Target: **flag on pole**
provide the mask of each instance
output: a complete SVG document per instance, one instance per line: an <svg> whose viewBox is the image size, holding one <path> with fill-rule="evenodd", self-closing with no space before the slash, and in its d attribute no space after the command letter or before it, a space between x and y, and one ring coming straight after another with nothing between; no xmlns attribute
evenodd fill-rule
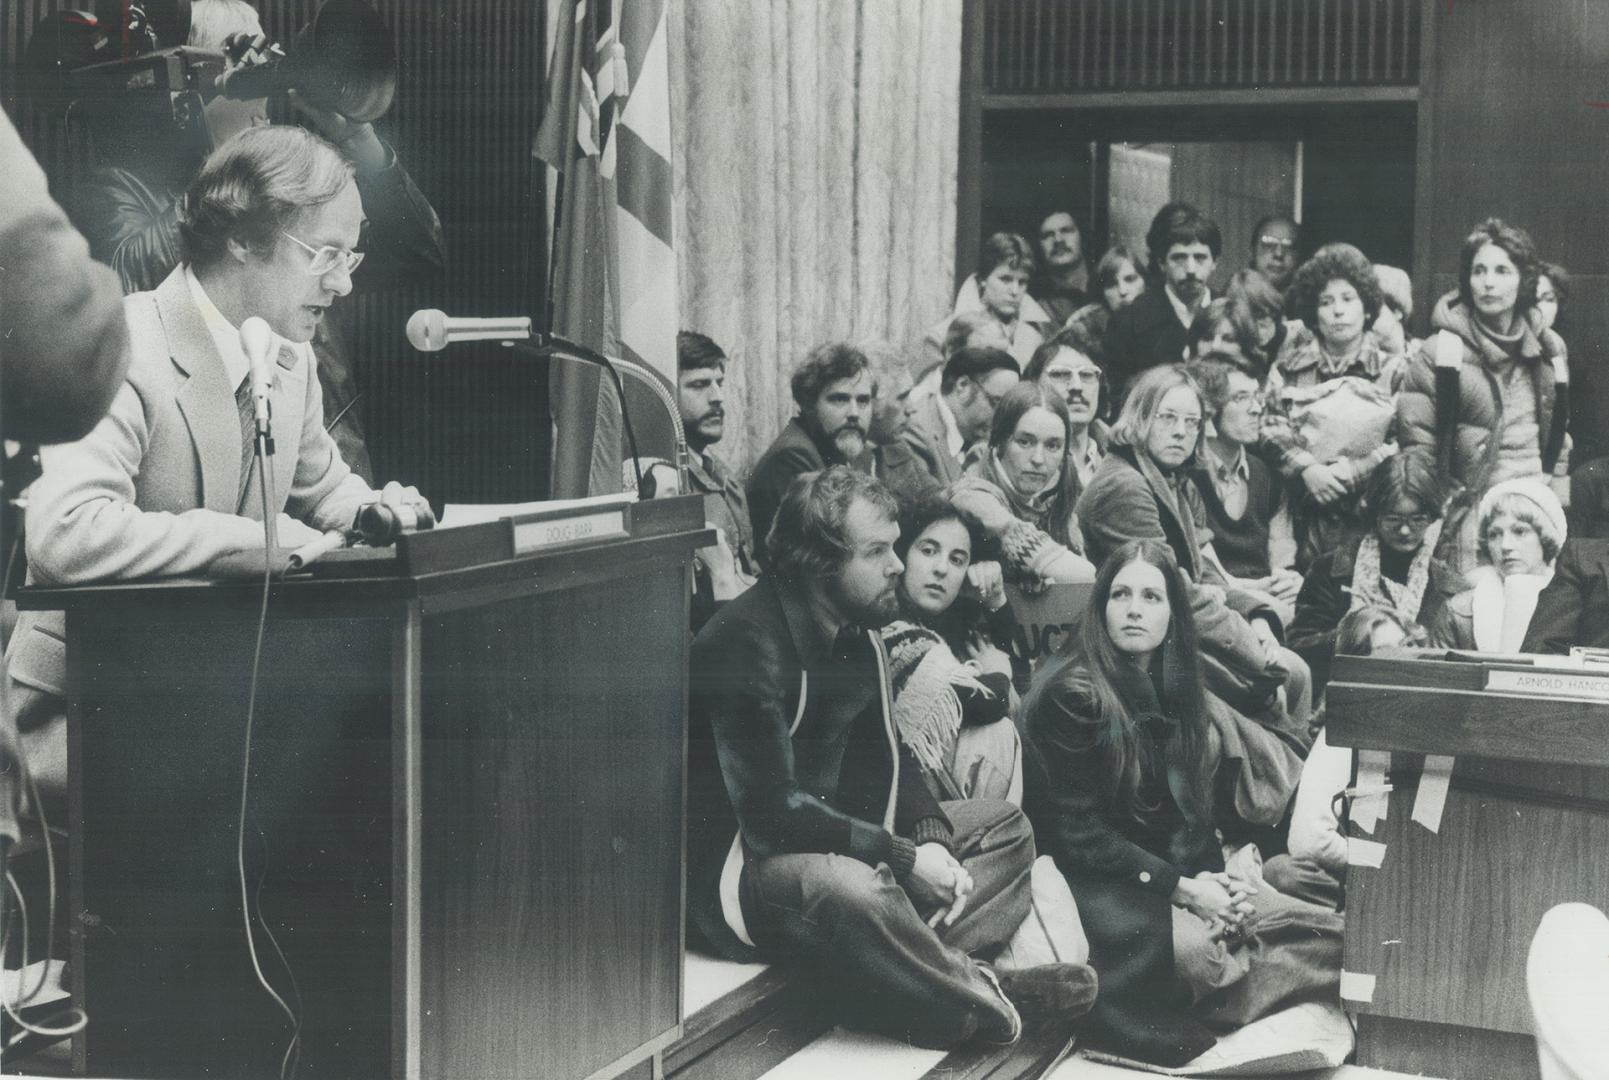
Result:
<svg viewBox="0 0 1609 1080"><path fill-rule="evenodd" d="M673 384L676 378L677 286L672 230L669 74L665 0L563 0L557 22L546 109L533 152L558 173L550 275L552 331L618 359L653 369ZM561 362L550 375L556 429L552 490L555 498L619 491L621 475L621 424L613 387L597 370Z"/></svg>

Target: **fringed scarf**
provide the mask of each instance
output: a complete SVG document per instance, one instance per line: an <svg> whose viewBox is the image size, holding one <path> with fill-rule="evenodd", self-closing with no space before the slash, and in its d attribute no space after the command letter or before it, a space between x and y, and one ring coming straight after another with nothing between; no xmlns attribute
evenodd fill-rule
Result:
<svg viewBox="0 0 1609 1080"><path fill-rule="evenodd" d="M1411 561L1406 583L1400 584L1383 575L1381 568L1380 540L1374 532L1367 534L1360 544L1353 571L1351 611L1370 605L1389 606L1407 619L1417 622L1428 582L1433 554L1444 523L1437 519L1426 531L1422 542Z"/></svg>
<svg viewBox="0 0 1609 1080"><path fill-rule="evenodd" d="M880 631L890 659L890 675L894 700L894 722L901 740L925 770L941 775L948 770L961 727L962 709L956 688L963 687L987 694L974 665L958 660L938 634L914 623L897 620Z"/></svg>

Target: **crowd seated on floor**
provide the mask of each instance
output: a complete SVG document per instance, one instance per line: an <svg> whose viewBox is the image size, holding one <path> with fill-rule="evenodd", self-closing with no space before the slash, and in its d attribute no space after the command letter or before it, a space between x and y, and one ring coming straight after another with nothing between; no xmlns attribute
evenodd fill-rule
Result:
<svg viewBox="0 0 1609 1080"><path fill-rule="evenodd" d="M991 235L947 318L891 372L898 346L833 343L806 357L794 382L799 413L757 467L748 501L770 570L715 614L694 645L695 830L717 822L693 880L695 941L724 955L766 958L834 979L845 1022L931 1045L1012 1038L1025 1019L1059 1014L1096 1045L1153 1065L1182 1066L1228 1032L1296 1003L1337 1000L1346 858L1333 801L1350 777L1351 752L1326 740L1324 699L1333 657L1423 645L1490 652L1561 651L1602 638L1609 547L1595 526L1602 515L1569 499L1568 350L1554 325L1568 275L1543 261L1525 230L1492 218L1462 243L1455 288L1435 302L1426 337L1411 334L1412 283L1345 242L1303 252L1300 224L1281 214L1257 223L1252 262L1216 297L1209 287L1224 240L1202 209L1174 202L1155 215L1144 256L1119 243L1088 270L1071 214L1046 214L1036 246L1019 234ZM1032 852L1050 857L1068 889L1090 966L1003 964L1030 908L1022 890ZM1070 595L1057 653L1030 667L1009 654L1014 606ZM896 444L926 471L884 466Z"/></svg>
<svg viewBox="0 0 1609 1080"><path fill-rule="evenodd" d="M1058 209L1037 222L1037 244L1011 232L989 236L949 315L920 343L824 341L794 366L790 386L797 412L745 476L721 458L727 352L704 333L680 334L678 396L698 492L715 539L695 557L689 715L688 911L693 945L729 959L777 961L827 985L842 1020L924 1046L1015 1042L1028 1024L1076 1021L1092 1043L1155 1065L1182 1066L1233 1030L1299 1003L1337 1000L1346 866L1332 802L1347 780L1351 754L1326 740L1324 699L1333 657L1420 643L1498 653L1609 644L1609 531L1602 463L1586 463L1571 501L1568 347L1555 326L1568 275L1542 259L1525 231L1495 218L1472 228L1424 338L1411 336L1412 292L1404 274L1341 242L1305 254L1298 222L1276 214L1253 230L1253 265L1211 292L1224 237L1209 213L1180 201L1158 211L1140 251L1118 243L1088 268L1074 215ZM115 486L133 524L202 512L176 496L147 505L151 476L113 425L46 454L62 466L37 485L28 523L33 580L89 580L85 550L128 574L191 570L155 532L114 544L75 512ZM157 306L184 308L201 329L218 304L244 312L257 287L186 217L185 263L130 311L150 310L139 340L158 341ZM48 800L62 797L66 775L60 685L29 664L45 639L16 634L6 668L30 766ZM236 140L238 155L312 157L328 172L330 244L312 255L348 289L363 172L306 138L274 128ZM303 476L281 500L308 522L350 520L356 499L384 497L346 469L308 384ZM1066 632L1048 658L1012 651L1015 620L1048 595ZM1087 958L1018 963L1024 929L1050 924L1087 942ZM1066 901L1045 907L1035 857L1046 856ZM187 215L219 180L214 161L191 187ZM238 410L229 391L213 403L232 440ZM182 478L194 455L157 471ZM143 423L133 391L118 406Z"/></svg>

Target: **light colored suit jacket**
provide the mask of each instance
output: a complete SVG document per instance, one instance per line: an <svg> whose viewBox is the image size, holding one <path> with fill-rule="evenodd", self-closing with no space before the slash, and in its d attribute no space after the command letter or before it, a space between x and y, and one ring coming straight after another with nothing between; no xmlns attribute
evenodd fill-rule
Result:
<svg viewBox="0 0 1609 1080"><path fill-rule="evenodd" d="M904 436L928 465L941 485L948 486L961 478L963 465L950 453L947 431L939 406L939 398L936 394L921 401L909 419Z"/></svg>
<svg viewBox="0 0 1609 1080"><path fill-rule="evenodd" d="M179 266L153 291L124 298L131 343L131 366L107 416L81 441L42 448L43 475L30 489L26 527L31 581L53 584L201 573L220 556L262 547L261 502L255 496L240 517L242 433L233 385ZM358 509L379 496L349 470L324 427L321 390L311 359L304 353L292 368L280 368L273 396L275 511L320 529L351 528ZM28 611L20 618L6 657L19 723L25 733L41 694L59 698L63 692L65 651L61 613Z"/></svg>

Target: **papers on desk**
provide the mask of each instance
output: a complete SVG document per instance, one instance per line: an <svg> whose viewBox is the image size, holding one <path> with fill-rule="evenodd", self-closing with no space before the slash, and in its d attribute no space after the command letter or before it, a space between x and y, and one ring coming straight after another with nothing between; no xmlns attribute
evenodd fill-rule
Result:
<svg viewBox="0 0 1609 1080"><path fill-rule="evenodd" d="M595 509L600 510L620 508L637 500L634 493L619 493L565 500L547 500L518 503L496 504L447 504L436 528L450 528L484 523L506 518L512 519L538 514L563 513Z"/></svg>
<svg viewBox="0 0 1609 1080"><path fill-rule="evenodd" d="M572 500L552 500L513 504L447 504L437 530L508 520L513 524L513 554L518 555L549 547L630 535L626 517L627 507L637 500L634 493L619 493Z"/></svg>

